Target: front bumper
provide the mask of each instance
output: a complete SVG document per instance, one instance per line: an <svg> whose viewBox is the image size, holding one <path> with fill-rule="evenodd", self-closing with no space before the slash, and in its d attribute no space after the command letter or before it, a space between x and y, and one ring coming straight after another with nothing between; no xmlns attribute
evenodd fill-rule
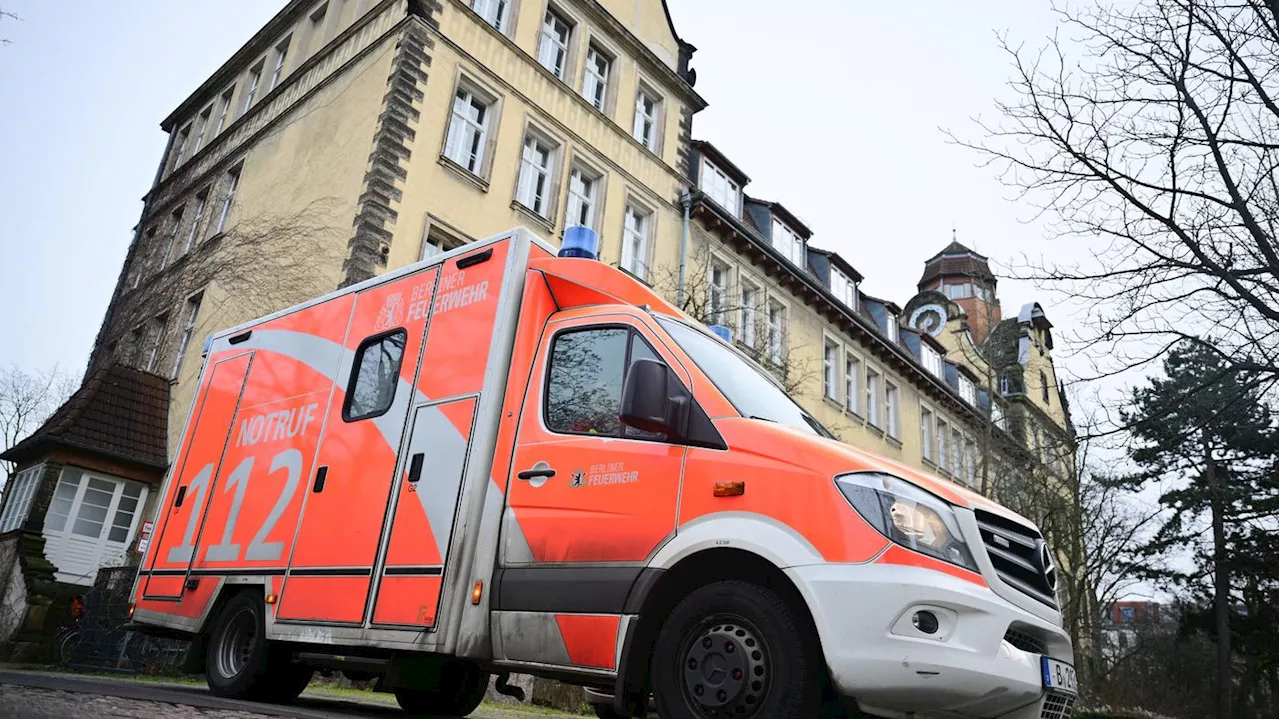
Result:
<svg viewBox="0 0 1280 719"><path fill-rule="evenodd" d="M810 606L834 685L842 695L854 698L863 711L886 716L961 718L1041 719L1064 697L1046 694L1041 682L1040 653L1071 663L1071 642L1061 628L1012 604L987 587L945 573L917 567L871 563L858 565L829 564L794 567L786 570ZM920 609L932 612L939 619L938 631L928 635L913 626L911 616ZM1025 651L1004 640L1012 628L1019 638L1016 643L1039 651Z"/></svg>

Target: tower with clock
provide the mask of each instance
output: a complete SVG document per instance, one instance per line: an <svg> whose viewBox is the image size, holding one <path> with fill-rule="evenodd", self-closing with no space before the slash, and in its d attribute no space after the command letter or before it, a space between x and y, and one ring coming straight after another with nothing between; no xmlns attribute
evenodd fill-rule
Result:
<svg viewBox="0 0 1280 719"><path fill-rule="evenodd" d="M991 327L1001 321L1000 308L996 295L996 279L989 267L987 258L955 240L953 232L953 241L939 253L926 261L924 271L917 287L919 292L906 304L905 311L908 325L917 331L939 337L949 322L962 318L975 342L982 343Z"/></svg>

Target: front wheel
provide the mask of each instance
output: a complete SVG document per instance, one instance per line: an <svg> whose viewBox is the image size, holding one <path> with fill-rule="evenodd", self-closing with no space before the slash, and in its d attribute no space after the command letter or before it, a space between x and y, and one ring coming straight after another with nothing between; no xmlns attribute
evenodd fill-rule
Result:
<svg viewBox="0 0 1280 719"><path fill-rule="evenodd" d="M206 679L212 693L219 696L274 702L290 702L305 689L312 675L312 668L293 663L287 652L267 641L265 633L265 606L262 598L246 591L231 599L220 613L207 643L206 664Z"/></svg>
<svg viewBox="0 0 1280 719"><path fill-rule="evenodd" d="M405 712L414 716L425 715L466 716L473 712L484 698L489 682L490 675L469 662L449 661L441 664L435 690L400 688L393 690L397 701Z"/></svg>
<svg viewBox="0 0 1280 719"><path fill-rule="evenodd" d="M663 717L715 718L808 719L821 715L825 667L816 641L811 637L807 622L772 589L737 580L711 583L692 592L670 613L660 628L650 669L658 712Z"/></svg>

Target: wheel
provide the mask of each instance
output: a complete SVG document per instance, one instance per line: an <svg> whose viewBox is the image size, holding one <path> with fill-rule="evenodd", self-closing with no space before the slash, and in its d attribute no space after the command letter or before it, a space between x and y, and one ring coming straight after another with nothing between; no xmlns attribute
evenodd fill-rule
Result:
<svg viewBox="0 0 1280 719"><path fill-rule="evenodd" d="M52 662L58 666L65 666L70 662L73 651L80 638L81 633L78 628L72 627L62 630L54 639L52 645Z"/></svg>
<svg viewBox="0 0 1280 719"><path fill-rule="evenodd" d="M206 679L212 693L221 696L272 702L291 702L304 690L311 677L312 668L293 663L288 652L266 640L264 623L265 607L261 597L245 592L233 597L222 609L207 643L206 658Z"/></svg>
<svg viewBox="0 0 1280 719"><path fill-rule="evenodd" d="M400 688L394 692L398 703L405 712L411 715L429 715L466 716L473 712L480 704L488 687L490 675L469 662L455 661L441 663L436 689L431 690Z"/></svg>
<svg viewBox="0 0 1280 719"><path fill-rule="evenodd" d="M611 704L607 705L597 704L592 707L597 718L600 719L631 719L631 717L618 713Z"/></svg>
<svg viewBox="0 0 1280 719"><path fill-rule="evenodd" d="M773 590L743 581L720 581L695 589L671 611L659 630L650 670L658 713L661 717L707 719L722 717L774 719L810 719L822 713L825 666L816 640L811 636L806 622Z"/></svg>

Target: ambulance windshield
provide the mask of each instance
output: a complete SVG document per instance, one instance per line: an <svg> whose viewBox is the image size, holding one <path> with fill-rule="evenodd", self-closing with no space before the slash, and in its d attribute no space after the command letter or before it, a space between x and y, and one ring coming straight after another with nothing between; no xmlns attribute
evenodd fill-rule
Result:
<svg viewBox="0 0 1280 719"><path fill-rule="evenodd" d="M720 341L677 321L659 317L660 324L727 398L741 414L747 417L779 423L830 438L835 437L766 376L761 369Z"/></svg>

